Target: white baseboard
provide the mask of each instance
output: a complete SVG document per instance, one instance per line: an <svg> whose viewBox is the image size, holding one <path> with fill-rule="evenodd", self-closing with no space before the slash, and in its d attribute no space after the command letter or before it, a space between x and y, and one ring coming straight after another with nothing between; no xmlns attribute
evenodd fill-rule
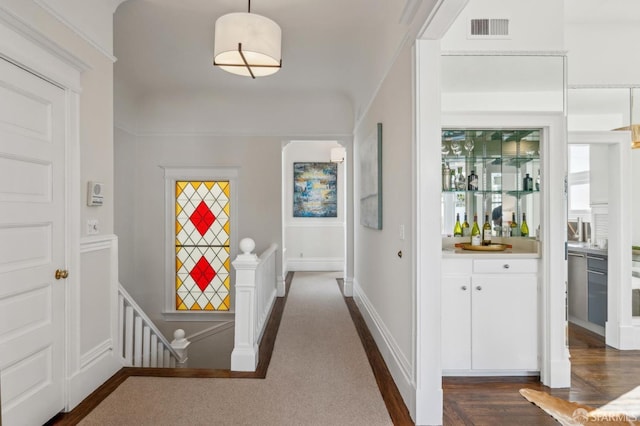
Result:
<svg viewBox="0 0 640 426"><path fill-rule="evenodd" d="M345 297L353 297L353 283L354 281L352 277L351 278L347 277L348 278L344 278L343 293Z"/></svg>
<svg viewBox="0 0 640 426"><path fill-rule="evenodd" d="M113 346L105 347L101 344L99 348L97 347L83 355L83 364L81 369L74 374L68 380L68 404L65 411L70 411L124 366L122 357L115 355Z"/></svg>
<svg viewBox="0 0 640 426"><path fill-rule="evenodd" d="M395 340L384 324L382 320L356 280L354 278L353 283L353 297L381 353L406 405L412 414L415 412L415 400L416 390L412 379L411 366L405 355L402 353Z"/></svg>
<svg viewBox="0 0 640 426"><path fill-rule="evenodd" d="M308 258L293 258L287 259L287 270L292 271L342 271L344 268L344 258Z"/></svg>
<svg viewBox="0 0 640 426"><path fill-rule="evenodd" d="M640 349L640 328L636 325L631 325L627 326L618 326L617 333L618 331L619 337L620 347L617 349L624 350L635 350ZM607 325L610 323L608 321Z"/></svg>
<svg viewBox="0 0 640 426"><path fill-rule="evenodd" d="M572 316L569 316L569 322L573 323L579 326L595 333L601 336L605 336L605 328L596 324L587 321L581 320Z"/></svg>

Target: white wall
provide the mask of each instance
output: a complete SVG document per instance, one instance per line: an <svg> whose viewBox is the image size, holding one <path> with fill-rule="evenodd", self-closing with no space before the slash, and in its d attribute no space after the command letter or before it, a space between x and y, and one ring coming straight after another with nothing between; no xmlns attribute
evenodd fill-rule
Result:
<svg viewBox="0 0 640 426"><path fill-rule="evenodd" d="M161 93L143 97L137 102L138 119L137 128L141 134L193 133L198 134L207 133L219 135L280 136L292 139L314 139L318 137L336 138L351 135L353 126L353 114L351 102L344 96L320 93L283 94L276 97L262 95L259 90L253 93L230 94L225 92L187 93Z"/></svg>
<svg viewBox="0 0 640 426"><path fill-rule="evenodd" d="M202 135L176 135L138 136L134 142L123 132L118 132L116 147L119 174L121 170L128 177L118 181L118 217L123 219L117 223L117 233L123 237L120 276L122 283L137 302L153 320L160 320L164 308L165 262L165 183L163 166L240 166L238 185L238 200L231 200L238 213L238 239L251 236L256 242L255 253L260 253L275 242L281 248L281 183L280 179L281 143L280 138L238 137L218 137Z"/></svg>
<svg viewBox="0 0 640 426"><path fill-rule="evenodd" d="M562 1L552 0L529 1L525 0L470 0L468 4L451 27L441 41L441 48L443 52L454 51L477 51L481 50L490 51L559 51L563 49L563 19L564 13ZM510 39L477 40L467 38L470 19L492 19L490 18L510 19L509 27Z"/></svg>
<svg viewBox="0 0 640 426"><path fill-rule="evenodd" d="M118 278L121 283L128 283L125 287L129 288L135 277L136 254L134 249L137 232L137 228L135 219L136 215L136 153L137 147L135 135L119 128L115 128L114 146L115 162L118 171L114 174L115 195L114 200L114 212L115 232L118 236L119 244L119 265Z"/></svg>
<svg viewBox="0 0 640 426"><path fill-rule="evenodd" d="M400 53L367 112L355 131L354 150L354 296L381 350L408 407L412 410L411 384L414 380L415 361L413 354L413 338L415 327L413 313L414 284L412 273L415 266L411 249L414 245L414 231L412 227L412 145L413 141L412 98L412 60L410 47L405 47ZM382 196L383 200L382 229L378 230L362 227L359 220L359 150L362 143L375 129L378 122L382 123ZM405 239L400 238L400 227L404 226ZM402 258L396 254L400 251L404 252Z"/></svg>
<svg viewBox="0 0 640 426"><path fill-rule="evenodd" d="M640 59L630 48L634 41L640 40L640 27L637 22L620 22L603 24L595 21L583 24L575 23L567 24L565 30L566 47L569 59L568 78L569 85L597 85L601 86L612 85L640 85L640 76L637 71L640 66Z"/></svg>
<svg viewBox="0 0 640 426"><path fill-rule="evenodd" d="M293 141L286 146L283 153L284 180L283 184L284 200L284 245L286 252L287 269L293 271L305 270L310 271L328 270L341 272L344 268L345 256L345 190L346 186L345 163L338 164L337 189L338 204L336 218L315 218L293 217L293 162L329 162L331 148L340 146L336 141Z"/></svg>

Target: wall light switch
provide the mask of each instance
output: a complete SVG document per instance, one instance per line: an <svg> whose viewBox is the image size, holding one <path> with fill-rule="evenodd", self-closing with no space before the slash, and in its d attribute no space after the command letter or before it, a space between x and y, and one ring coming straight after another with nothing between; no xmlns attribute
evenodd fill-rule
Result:
<svg viewBox="0 0 640 426"><path fill-rule="evenodd" d="M399 236L400 240L405 240L405 227L404 225L400 225L399 232Z"/></svg>
<svg viewBox="0 0 640 426"><path fill-rule="evenodd" d="M89 219L91 220L87 220L87 235L94 235L99 234L99 223L97 219Z"/></svg>

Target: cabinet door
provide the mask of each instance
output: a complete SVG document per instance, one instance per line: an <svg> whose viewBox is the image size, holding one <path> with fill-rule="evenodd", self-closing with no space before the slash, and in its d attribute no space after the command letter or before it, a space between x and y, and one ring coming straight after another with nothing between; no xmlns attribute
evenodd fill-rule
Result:
<svg viewBox="0 0 640 426"><path fill-rule="evenodd" d="M471 275L442 275L442 303L441 307L442 333L442 370L469 370L471 366L471 331L470 327L471 311L470 291Z"/></svg>
<svg viewBox="0 0 640 426"><path fill-rule="evenodd" d="M477 370L522 370L533 371L538 370L537 337L538 310L537 279L534 275L510 275L506 276L488 275L472 275L472 316L471 317L472 339L472 369Z"/></svg>

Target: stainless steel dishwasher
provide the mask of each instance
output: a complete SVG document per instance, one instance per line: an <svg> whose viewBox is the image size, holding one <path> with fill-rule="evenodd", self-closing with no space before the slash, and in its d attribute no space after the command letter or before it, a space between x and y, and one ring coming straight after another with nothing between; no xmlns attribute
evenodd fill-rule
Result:
<svg viewBox="0 0 640 426"><path fill-rule="evenodd" d="M568 310L569 320L574 322L577 320L587 322L588 318L587 275L587 259L584 253L569 251L568 254Z"/></svg>
<svg viewBox="0 0 640 426"><path fill-rule="evenodd" d="M608 260L606 256L587 254L587 261L588 291L588 318L589 322L599 325L604 327L607 319L607 288Z"/></svg>

